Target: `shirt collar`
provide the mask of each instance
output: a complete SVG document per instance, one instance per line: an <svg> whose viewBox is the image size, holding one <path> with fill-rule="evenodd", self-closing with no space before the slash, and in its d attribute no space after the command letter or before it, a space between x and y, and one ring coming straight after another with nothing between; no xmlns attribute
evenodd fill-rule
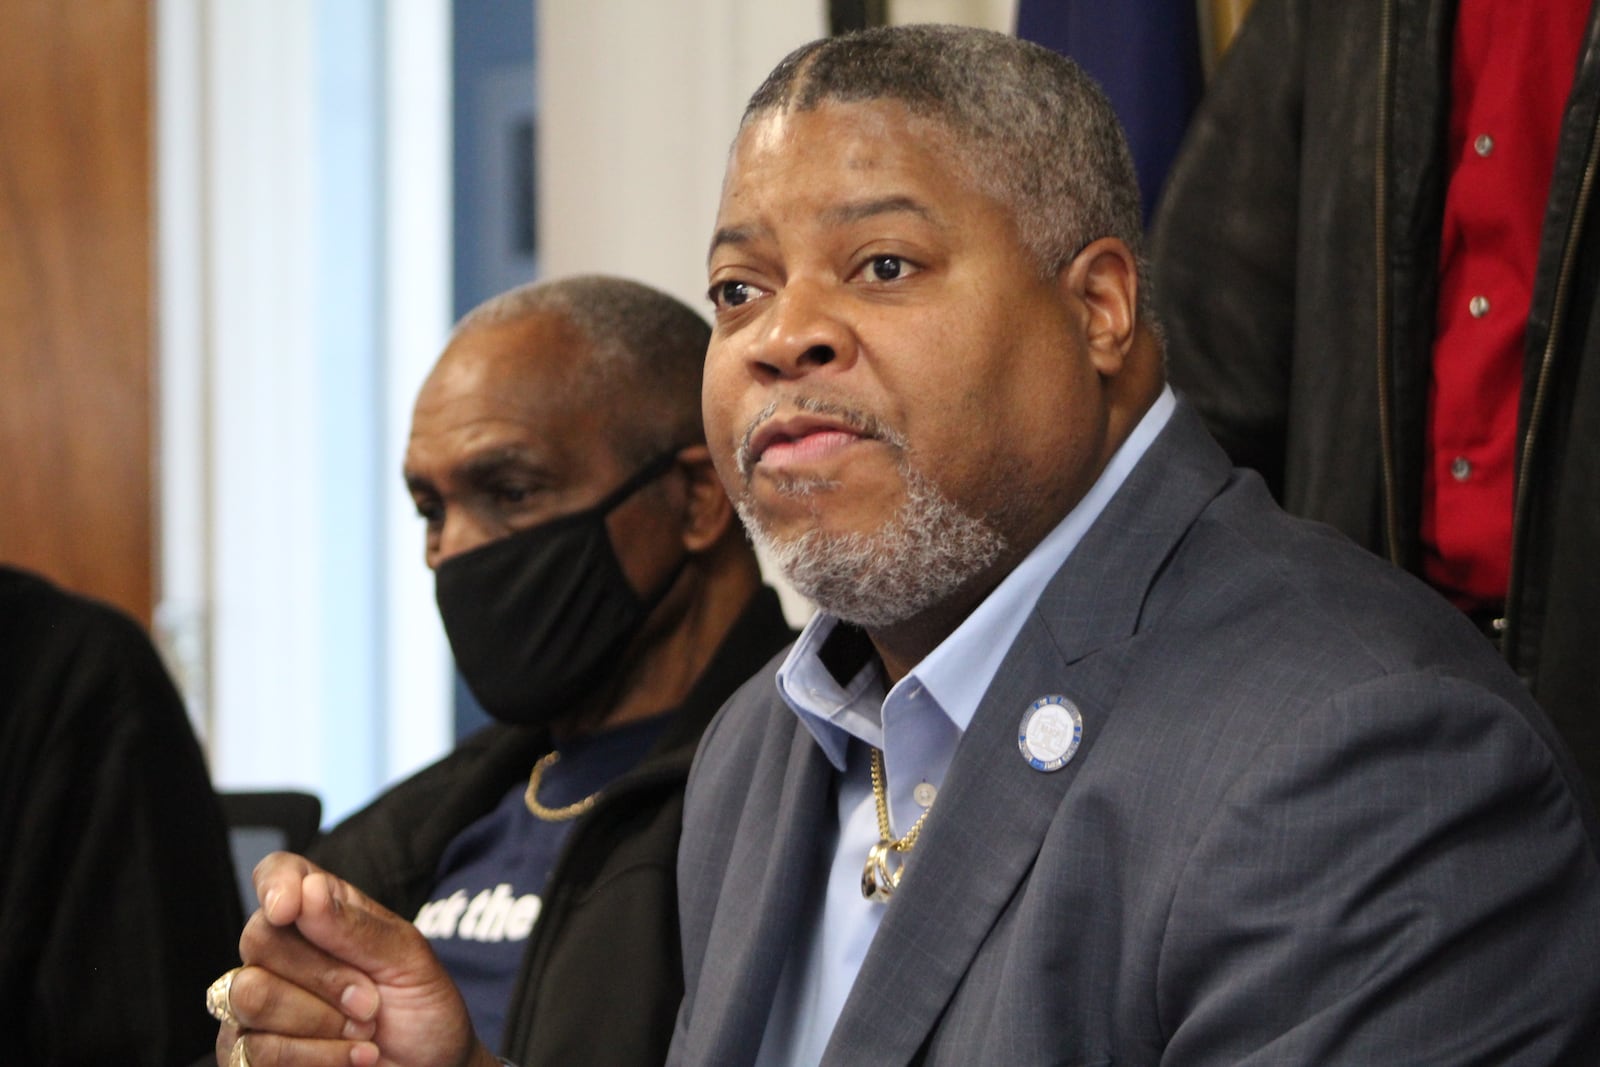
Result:
<svg viewBox="0 0 1600 1067"><path fill-rule="evenodd" d="M921 686L960 732L965 731L979 702L1046 583L1061 568L1168 421L1176 405L1171 387L1165 387L1082 499L996 587L965 620L895 687L896 692ZM843 772L849 739L853 736L874 747L883 748L882 706L887 692L880 664L861 630L825 612L818 612L808 623L776 674L778 690L837 769Z"/></svg>

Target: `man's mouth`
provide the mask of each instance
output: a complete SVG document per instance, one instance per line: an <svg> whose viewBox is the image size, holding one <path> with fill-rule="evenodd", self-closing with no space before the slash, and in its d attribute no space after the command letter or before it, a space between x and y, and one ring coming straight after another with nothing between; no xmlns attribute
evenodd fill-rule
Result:
<svg viewBox="0 0 1600 1067"><path fill-rule="evenodd" d="M862 439L861 435L852 429L808 417L794 420L775 420L764 425L752 439L750 451L752 468L756 465L778 468L821 459Z"/></svg>
<svg viewBox="0 0 1600 1067"><path fill-rule="evenodd" d="M809 464L832 456L863 441L886 438L879 421L871 416L811 398L802 398L794 403L801 411L777 416L777 404L771 405L751 420L737 454L738 469L747 482L758 465L775 473L800 465Z"/></svg>

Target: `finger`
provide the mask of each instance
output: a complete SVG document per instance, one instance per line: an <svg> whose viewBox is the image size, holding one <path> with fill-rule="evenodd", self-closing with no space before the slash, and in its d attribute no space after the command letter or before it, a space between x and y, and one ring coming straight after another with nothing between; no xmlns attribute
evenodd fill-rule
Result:
<svg viewBox="0 0 1600 1067"><path fill-rule="evenodd" d="M219 1026L217 1038L214 1048L216 1060L218 1067L227 1067L232 1048L240 1035L241 1031L234 1025L224 1023Z"/></svg>
<svg viewBox="0 0 1600 1067"><path fill-rule="evenodd" d="M426 942L415 925L371 900L354 887L328 874L319 874L306 878L302 887L300 916L296 926L309 943L352 965L380 984L436 965Z"/></svg>
<svg viewBox="0 0 1600 1067"><path fill-rule="evenodd" d="M233 1013L246 1031L267 1031L288 1037L305 1038L363 1040L373 1036L377 1025L369 1018L364 1020L348 1017L344 1011L328 1003L320 996L261 967L247 966L234 977L229 998Z"/></svg>
<svg viewBox="0 0 1600 1067"><path fill-rule="evenodd" d="M379 1049L369 1041L298 1039L251 1031L240 1037L245 1043L246 1058L251 1067L354 1067L373 1067L379 1062ZM219 1061L226 1067L226 1059Z"/></svg>
<svg viewBox="0 0 1600 1067"><path fill-rule="evenodd" d="M320 999L327 1006L356 1021L369 1022L377 1010L379 993L373 980L359 969L308 942L296 927L276 927L259 911L247 923L240 940L240 956L246 965L272 975ZM237 1012L237 975L232 998Z"/></svg>
<svg viewBox="0 0 1600 1067"><path fill-rule="evenodd" d="M320 869L300 855L284 852L273 852L262 859L254 868L252 879L261 910L273 925L284 926L294 922L299 915L301 887L305 878Z"/></svg>

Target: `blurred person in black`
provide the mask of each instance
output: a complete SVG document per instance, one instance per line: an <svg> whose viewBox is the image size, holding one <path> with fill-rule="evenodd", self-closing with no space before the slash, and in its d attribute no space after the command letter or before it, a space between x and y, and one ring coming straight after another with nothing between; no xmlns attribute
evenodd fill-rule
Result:
<svg viewBox="0 0 1600 1067"><path fill-rule="evenodd" d="M5 1062L20 1065L162 1067L189 1060L209 1049L215 1032L199 996L209 978L234 957L243 920L223 817L184 706L143 629L115 609L64 591L32 573L0 565L0 1008Z"/></svg>

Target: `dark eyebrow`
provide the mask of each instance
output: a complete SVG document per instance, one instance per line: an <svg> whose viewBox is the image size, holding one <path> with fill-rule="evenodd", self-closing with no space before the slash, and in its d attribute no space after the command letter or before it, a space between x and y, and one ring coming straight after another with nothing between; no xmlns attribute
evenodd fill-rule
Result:
<svg viewBox="0 0 1600 1067"><path fill-rule="evenodd" d="M713 257L717 249L724 245L741 245L748 244L754 237L753 231L747 227L724 227L716 230L708 251L708 261Z"/></svg>
<svg viewBox="0 0 1600 1067"><path fill-rule="evenodd" d="M454 477L470 485L481 485L491 481L497 476L512 468L537 471L543 469L538 457L528 449L516 446L508 446L488 450L470 457L452 471ZM409 492L433 492L435 488L431 480L409 470L403 470L403 476Z"/></svg>
<svg viewBox="0 0 1600 1067"><path fill-rule="evenodd" d="M928 207L908 196L898 195L869 200L850 202L829 208L822 213L823 222L830 225L843 225L886 214L909 213L937 226L940 221ZM714 234L708 254L709 260L722 245L743 245L753 241L756 232L752 227L733 226L718 229Z"/></svg>
<svg viewBox="0 0 1600 1067"><path fill-rule="evenodd" d="M870 200L847 203L830 208L823 213L824 220L831 224L850 223L885 214L910 213L936 225L939 221L928 208L909 196L899 195Z"/></svg>

